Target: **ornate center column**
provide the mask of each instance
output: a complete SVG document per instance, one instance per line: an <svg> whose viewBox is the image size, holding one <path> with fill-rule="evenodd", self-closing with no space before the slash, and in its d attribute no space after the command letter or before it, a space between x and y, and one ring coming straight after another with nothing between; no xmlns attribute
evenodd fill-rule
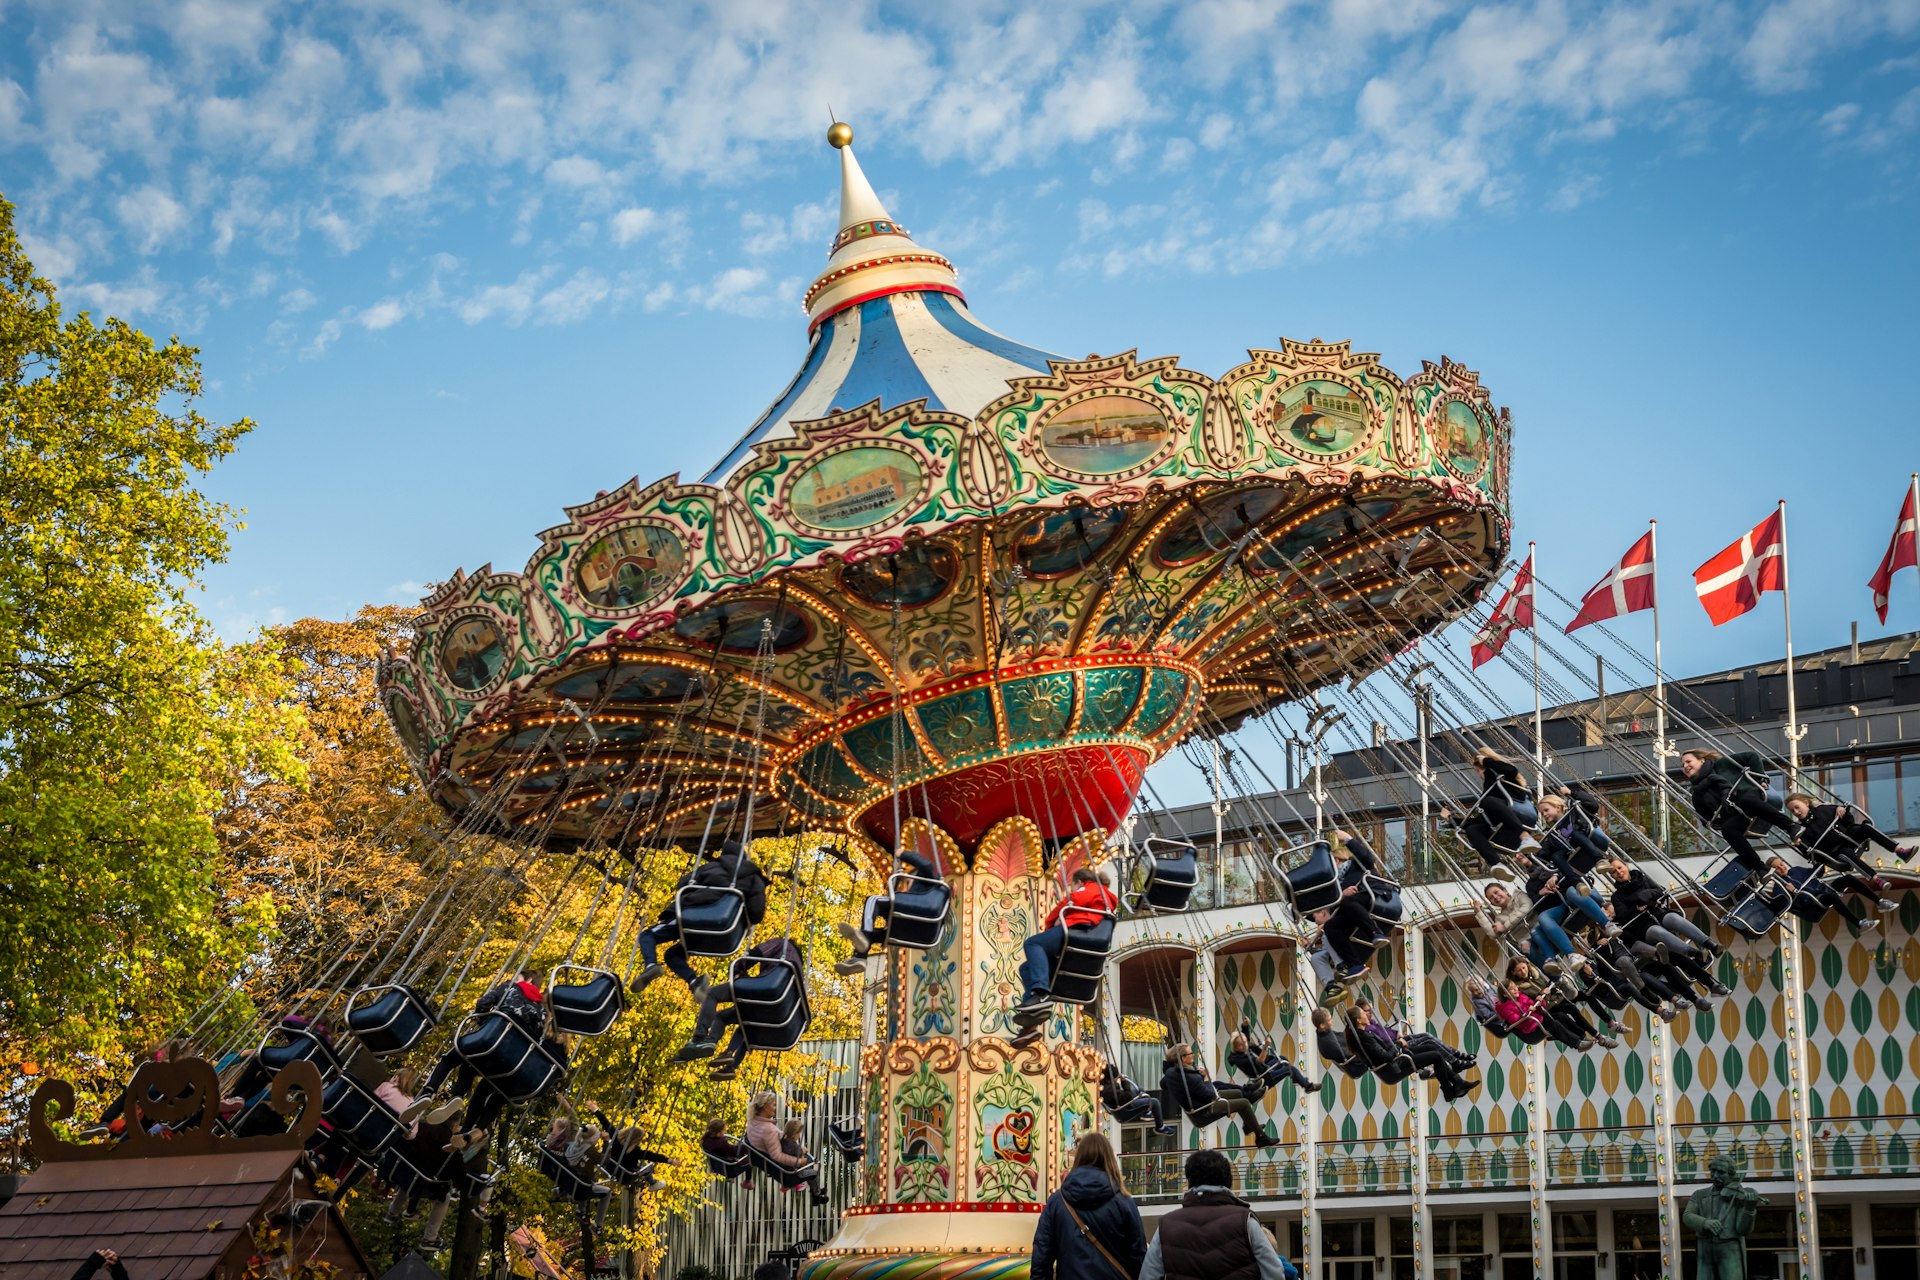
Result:
<svg viewBox="0 0 1920 1280"><path fill-rule="evenodd" d="M1041 1041L1015 1051L1013 1013L1022 998L1022 945L1057 899L1062 875L1104 850L1104 833L1081 836L1063 849L1049 868L1040 830L1017 816L991 828L968 861L947 835L918 818L903 824L904 843L939 861L954 892L952 914L940 946L924 951L889 950L876 964L885 987L878 1038L863 1051L861 1064L867 1144L861 1204L848 1210L838 1234L803 1269L805 1280L995 1277L1023 1277L1039 1210L1063 1175L1078 1135L1099 1126L1098 1078L1105 1058L1080 1040L1080 1008L1057 1006Z"/></svg>

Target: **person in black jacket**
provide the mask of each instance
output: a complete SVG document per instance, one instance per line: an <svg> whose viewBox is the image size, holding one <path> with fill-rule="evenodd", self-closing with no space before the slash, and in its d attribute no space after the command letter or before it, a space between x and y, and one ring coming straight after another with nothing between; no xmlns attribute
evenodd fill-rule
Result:
<svg viewBox="0 0 1920 1280"><path fill-rule="evenodd" d="M696 999L704 998L708 982L691 968L680 944L680 924L677 913L678 891L692 886L689 903L704 905L719 901L725 890L736 889L742 893L748 929L759 924L766 914L767 876L737 841L726 840L717 851L710 851L676 883L674 894L654 925L638 934L638 947L646 965L630 985L636 997L667 970L685 982ZM661 943L672 943L662 958L657 949Z"/></svg>
<svg viewBox="0 0 1920 1280"><path fill-rule="evenodd" d="M739 1025L739 1009L734 1003L734 981L751 975L770 961L784 962L792 966L804 983L804 959L801 947L790 937L781 937L757 944L730 964L730 981L704 989L689 1042L676 1054L675 1062L690 1062L713 1056L719 1032L729 1026L733 1028L726 1048L713 1062L711 1078L725 1081L733 1078L748 1049Z"/></svg>
<svg viewBox="0 0 1920 1280"><path fill-rule="evenodd" d="M1263 1088L1273 1088L1290 1079L1306 1092L1318 1092L1320 1083L1311 1079L1294 1064L1278 1052L1270 1035L1262 1037L1255 1036L1250 1020L1243 1020L1240 1029L1230 1038L1227 1065L1250 1079L1260 1082Z"/></svg>
<svg viewBox="0 0 1920 1280"><path fill-rule="evenodd" d="M1750 839L1756 823L1762 830L1773 827L1797 836L1799 825L1783 810L1770 803L1765 784L1767 765L1755 752L1740 752L1724 757L1707 750L1690 750L1681 755L1681 771L1688 781L1693 806L1697 814L1725 840L1739 864L1758 876L1766 874L1766 863Z"/></svg>
<svg viewBox="0 0 1920 1280"><path fill-rule="evenodd" d="M106 1267L113 1280L129 1280L128 1273L117 1252L111 1249L93 1251L79 1266L73 1275L72 1280L86 1280L95 1275L102 1266ZM1143 1243L1142 1252L1143 1256L1145 1251Z"/></svg>
<svg viewBox="0 0 1920 1280"><path fill-rule="evenodd" d="M1147 1251L1147 1241L1138 1208L1126 1191L1113 1147L1102 1133L1088 1132L1075 1143L1072 1166L1060 1187L1047 1201L1039 1217L1033 1239L1030 1267L1031 1280L1135 1280Z"/></svg>
<svg viewBox="0 0 1920 1280"><path fill-rule="evenodd" d="M1873 844L1901 858L1911 858L1916 852L1915 847L1899 845L1851 806L1839 804L1818 804L1810 795L1796 793L1786 796L1785 810L1803 826L1797 845L1810 859L1835 870L1878 882L1878 874L1863 856L1867 845Z"/></svg>
<svg viewBox="0 0 1920 1280"><path fill-rule="evenodd" d="M1342 983L1364 974L1382 937L1373 916L1373 893L1367 877L1378 873L1378 859L1365 840L1348 832L1335 830L1332 834L1333 850L1342 897L1323 922L1322 940L1340 963L1338 978Z"/></svg>
<svg viewBox="0 0 1920 1280"><path fill-rule="evenodd" d="M1120 1074L1110 1062L1102 1067L1100 1086L1102 1103L1111 1119L1120 1124L1147 1123L1161 1136L1171 1136L1177 1133L1177 1125L1164 1118L1161 1099L1143 1089L1124 1074Z"/></svg>
<svg viewBox="0 0 1920 1280"><path fill-rule="evenodd" d="M1472 758L1481 775L1482 787L1476 798L1465 806L1465 811L1457 820L1450 808L1442 807L1442 820L1454 822L1461 836L1483 860L1490 874L1511 879L1511 872L1504 866L1520 848L1521 838L1527 826L1515 807L1530 799L1530 793L1522 781L1519 768L1491 750L1483 749Z"/></svg>
<svg viewBox="0 0 1920 1280"><path fill-rule="evenodd" d="M889 893L867 897L862 914L863 924L858 927L843 921L837 925L838 930L852 945L852 957L835 965L836 971L845 977L864 973L866 960L874 947L887 944L888 913L894 906L893 894ZM928 882L925 888L911 888L902 895L901 905L912 912L931 916L942 908L941 894L945 892L944 881L937 863L909 847L898 850L898 857L916 880Z"/></svg>
<svg viewBox="0 0 1920 1280"><path fill-rule="evenodd" d="M1368 1074L1368 1065L1354 1050L1345 1037L1334 1028L1331 1011L1316 1007L1311 1016L1317 1049L1324 1060L1332 1064L1349 1076L1357 1079Z"/></svg>
<svg viewBox="0 0 1920 1280"><path fill-rule="evenodd" d="M1163 1111L1183 1113L1195 1126L1204 1126L1231 1115L1238 1119L1255 1146L1261 1148L1277 1145L1280 1140L1264 1133L1252 1103L1240 1088L1225 1082L1211 1080L1197 1068L1192 1044L1178 1044L1168 1050L1161 1085Z"/></svg>
<svg viewBox="0 0 1920 1280"><path fill-rule="evenodd" d="M1876 889L1868 882L1852 875L1842 875L1829 882L1813 867L1791 868L1784 858L1775 856L1768 862L1776 883L1762 887L1761 895L1785 910L1810 902L1823 913L1832 912L1839 914L1856 934L1875 927L1878 922L1866 919L1847 905L1843 895L1850 892L1874 901L1881 912L1894 911L1898 905L1891 900L1878 898Z"/></svg>

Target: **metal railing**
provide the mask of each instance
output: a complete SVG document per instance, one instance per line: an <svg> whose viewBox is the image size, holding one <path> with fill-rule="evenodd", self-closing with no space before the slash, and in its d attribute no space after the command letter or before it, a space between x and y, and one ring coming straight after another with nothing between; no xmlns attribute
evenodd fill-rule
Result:
<svg viewBox="0 0 1920 1280"><path fill-rule="evenodd" d="M1604 1129L1549 1131L1546 1156L1549 1186L1618 1185L1652 1184L1657 1175L1657 1142L1651 1126Z"/></svg>
<svg viewBox="0 0 1920 1280"><path fill-rule="evenodd" d="M1436 1192L1520 1188L1528 1186L1529 1154L1525 1134L1516 1131L1471 1134L1431 1135L1426 1141L1429 1190Z"/></svg>
<svg viewBox="0 0 1920 1280"><path fill-rule="evenodd" d="M1872 1116L1833 1117L1816 1120L1811 1149L1813 1174L1817 1178L1849 1178L1911 1176L1920 1172L1920 1116Z"/></svg>
<svg viewBox="0 0 1920 1280"><path fill-rule="evenodd" d="M1683 1182L1707 1179L1710 1161L1721 1154L1732 1156L1746 1180L1791 1179L1794 1175L1790 1122L1785 1120L1760 1122L1708 1123L1673 1126L1675 1180Z"/></svg>
<svg viewBox="0 0 1920 1280"><path fill-rule="evenodd" d="M1260 1151L1250 1147L1221 1150L1234 1168L1235 1192L1245 1198L1273 1199L1299 1196L1301 1167L1298 1144L1286 1143ZM1183 1165L1193 1149L1178 1149L1165 1151L1124 1154L1119 1157L1123 1176L1130 1194L1141 1203L1160 1203L1178 1200L1187 1188Z"/></svg>

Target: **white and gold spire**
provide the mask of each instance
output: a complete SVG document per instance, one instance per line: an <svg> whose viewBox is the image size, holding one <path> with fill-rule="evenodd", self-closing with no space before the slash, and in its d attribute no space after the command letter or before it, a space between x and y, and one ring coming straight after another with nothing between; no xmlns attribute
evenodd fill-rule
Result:
<svg viewBox="0 0 1920 1280"><path fill-rule="evenodd" d="M837 120L828 131L828 142L841 153L840 224L825 272L809 287L803 302L811 325L816 326L832 314L858 302L901 292L937 292L961 296L952 262L915 245L908 231L891 217L864 174L852 148L853 129Z"/></svg>

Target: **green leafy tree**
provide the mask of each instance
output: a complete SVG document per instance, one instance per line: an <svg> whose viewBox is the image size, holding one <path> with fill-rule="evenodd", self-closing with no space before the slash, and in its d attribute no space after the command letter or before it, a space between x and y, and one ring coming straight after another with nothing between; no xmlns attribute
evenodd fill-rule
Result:
<svg viewBox="0 0 1920 1280"><path fill-rule="evenodd" d="M11 205L0 199L0 898L0 1062L33 1058L87 1079L87 1061L121 1072L132 1046L172 1028L250 952L269 918L265 900L233 892L215 835L214 815L226 795L299 770L291 745L298 712L283 700L282 660L271 648L223 646L188 601L199 573L224 555L236 514L199 493L194 482L232 449L252 423L213 424L192 408L202 386L197 350L174 340L159 345L121 320L62 315L52 284L35 274L14 231Z"/></svg>

